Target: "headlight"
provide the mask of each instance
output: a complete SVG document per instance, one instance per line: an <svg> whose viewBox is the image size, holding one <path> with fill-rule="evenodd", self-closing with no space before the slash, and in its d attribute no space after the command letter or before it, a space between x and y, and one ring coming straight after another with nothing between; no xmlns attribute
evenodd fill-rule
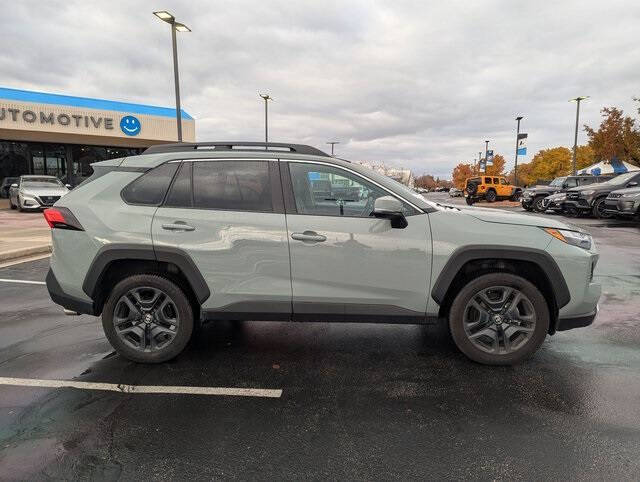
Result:
<svg viewBox="0 0 640 482"><path fill-rule="evenodd" d="M586 191L581 191L580 195L581 193L584 196L589 196L595 193L595 190L584 190Z"/></svg>
<svg viewBox="0 0 640 482"><path fill-rule="evenodd" d="M638 193L630 193L624 194L620 197L627 198L635 198L640 197L640 192L636 192Z"/></svg>
<svg viewBox="0 0 640 482"><path fill-rule="evenodd" d="M543 228L547 233L559 240L566 243L589 250L592 246L592 236L588 234L575 231L565 230L561 229L547 228Z"/></svg>

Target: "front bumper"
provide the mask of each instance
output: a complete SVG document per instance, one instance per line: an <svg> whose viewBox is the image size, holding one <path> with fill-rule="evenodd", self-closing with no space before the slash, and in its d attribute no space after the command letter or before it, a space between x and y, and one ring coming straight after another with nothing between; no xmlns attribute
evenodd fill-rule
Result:
<svg viewBox="0 0 640 482"><path fill-rule="evenodd" d="M533 198L531 197L525 197L523 196L521 200L521 204L524 209L528 209L532 207L533 205Z"/></svg>
<svg viewBox="0 0 640 482"><path fill-rule="evenodd" d="M584 315L572 317L560 318L558 320L556 330L559 331L565 331L570 330L576 328L586 327L591 325L595 319L599 311L599 306L596 306L596 309L592 312Z"/></svg>
<svg viewBox="0 0 640 482"><path fill-rule="evenodd" d="M592 207L588 200L583 198L577 199L566 199L562 204L562 209L574 208L580 211L588 211L592 209Z"/></svg>
<svg viewBox="0 0 640 482"><path fill-rule="evenodd" d="M93 302L89 302L75 297L64 292L51 269L49 269L46 278L46 285L52 300L57 304L68 310L76 312L95 316L97 314Z"/></svg>
<svg viewBox="0 0 640 482"><path fill-rule="evenodd" d="M632 198L619 198L611 199L607 198L605 201L605 212L610 214L628 216L632 216L640 212L640 200L635 200Z"/></svg>

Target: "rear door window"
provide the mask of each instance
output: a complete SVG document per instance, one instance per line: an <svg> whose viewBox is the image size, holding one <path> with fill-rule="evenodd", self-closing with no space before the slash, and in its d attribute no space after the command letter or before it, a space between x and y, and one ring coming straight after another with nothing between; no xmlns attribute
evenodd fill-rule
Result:
<svg viewBox="0 0 640 482"><path fill-rule="evenodd" d="M487 177L485 179L485 184L492 184L492 182L491 178Z"/></svg>
<svg viewBox="0 0 640 482"><path fill-rule="evenodd" d="M178 163L166 163L151 170L141 176L124 188L122 192L122 196L125 201L130 204L153 205L157 206L161 204L174 175L179 165Z"/></svg>
<svg viewBox="0 0 640 482"><path fill-rule="evenodd" d="M193 163L193 199L195 208L243 211L273 212L271 184L270 182L268 161L200 161Z"/></svg>
<svg viewBox="0 0 640 482"><path fill-rule="evenodd" d="M192 174L192 162L183 162L171 186L164 205L168 207L192 207Z"/></svg>

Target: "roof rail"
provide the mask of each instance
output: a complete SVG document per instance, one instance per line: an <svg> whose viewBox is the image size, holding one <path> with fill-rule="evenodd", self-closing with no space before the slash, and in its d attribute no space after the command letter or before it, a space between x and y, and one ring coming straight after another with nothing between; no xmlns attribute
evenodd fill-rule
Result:
<svg viewBox="0 0 640 482"><path fill-rule="evenodd" d="M312 146L299 144L254 142L198 142L194 143L174 143L153 145L147 148L143 154L150 154L174 152L183 152L203 150L224 151L243 151L258 152L263 151L295 153L327 157L331 157L330 155Z"/></svg>

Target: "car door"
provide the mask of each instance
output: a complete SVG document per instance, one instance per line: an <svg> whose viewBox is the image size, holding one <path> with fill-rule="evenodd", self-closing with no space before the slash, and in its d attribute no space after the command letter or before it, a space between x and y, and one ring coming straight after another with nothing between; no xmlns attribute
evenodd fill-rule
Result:
<svg viewBox="0 0 640 482"><path fill-rule="evenodd" d="M287 234L277 160L237 159L183 161L161 206L157 210L151 227L155 251L177 248L189 256L202 274L211 293L202 306L208 318L251 318L260 315L260 319L289 319L291 312L291 291L289 257Z"/></svg>
<svg viewBox="0 0 640 482"><path fill-rule="evenodd" d="M430 281L431 261L431 236L428 215L402 199L408 225L403 229L392 228L389 220L370 216L376 198L393 194L378 184L349 169L327 163L304 161L281 162L290 250L294 319L327 319L390 320L394 317L411 317L424 320ZM313 182L321 179L329 181L331 191L327 197L321 199L313 194Z"/></svg>
<svg viewBox="0 0 640 482"><path fill-rule="evenodd" d="M499 178L499 188L498 194L503 197L507 197L511 196L512 192L512 188L504 178Z"/></svg>

